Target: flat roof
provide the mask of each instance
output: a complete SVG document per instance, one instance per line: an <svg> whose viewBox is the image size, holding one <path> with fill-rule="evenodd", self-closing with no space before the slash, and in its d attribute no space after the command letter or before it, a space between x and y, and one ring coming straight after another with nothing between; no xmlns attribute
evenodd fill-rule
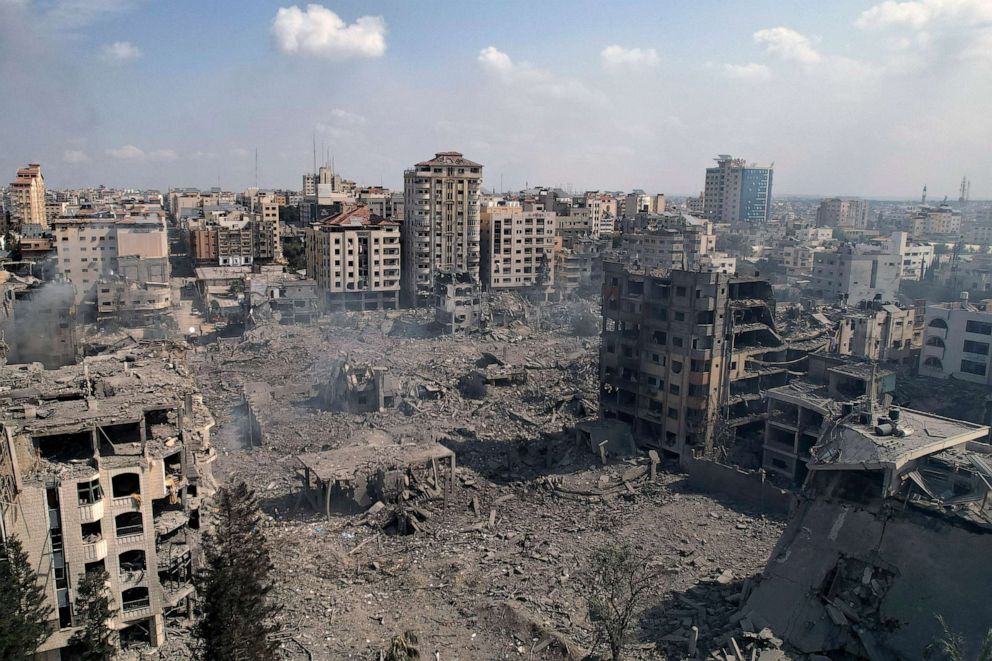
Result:
<svg viewBox="0 0 992 661"><path fill-rule="evenodd" d="M341 448L296 456L298 462L323 482L336 481L353 481L361 477L367 476L379 470L387 470L425 464L432 461L454 456L454 451L435 442L417 443L396 443L388 433L373 431L365 434L353 444Z"/></svg>

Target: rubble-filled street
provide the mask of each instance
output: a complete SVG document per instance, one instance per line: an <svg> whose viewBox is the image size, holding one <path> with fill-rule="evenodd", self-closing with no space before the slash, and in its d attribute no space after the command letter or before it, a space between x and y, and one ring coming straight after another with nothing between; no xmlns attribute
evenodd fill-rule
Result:
<svg viewBox="0 0 992 661"><path fill-rule="evenodd" d="M422 332L423 318L415 312L338 315L313 326L262 325L241 338L198 347L192 362L207 402L218 421L213 438L220 454L216 471L222 480L244 479L258 491L267 515L265 531L273 557L286 653L293 658L377 658L395 636L414 630L422 654L436 651L441 659L516 658L577 658L595 644L580 589L589 552L600 543L628 540L662 578L639 624L633 658L680 658L694 625L699 628L700 650L734 626L743 583L762 568L782 530L783 523L688 490L681 475L660 470L653 479L647 455L613 458L602 467L599 456L575 440L574 424L596 415L598 338L577 338L552 309L540 331L518 320L479 336L434 337ZM415 533L395 536L382 529L389 516L380 502L364 513L324 515L304 499L297 456L347 447L350 437L374 432L441 443L458 457L453 486L445 497L416 502ZM381 411L355 413L332 410L320 386L342 365L383 367L390 401ZM484 395L465 385L465 374L484 374ZM265 401L256 413L245 401Z"/></svg>

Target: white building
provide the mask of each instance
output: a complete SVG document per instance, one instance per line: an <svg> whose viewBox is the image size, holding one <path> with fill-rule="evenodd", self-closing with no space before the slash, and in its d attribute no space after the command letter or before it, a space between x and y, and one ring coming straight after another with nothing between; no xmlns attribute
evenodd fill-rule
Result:
<svg viewBox="0 0 992 661"><path fill-rule="evenodd" d="M902 260L899 254L892 254L850 244L844 244L832 252L814 253L810 290L828 303L842 303L855 306L858 302L878 300L888 302L896 300L902 269Z"/></svg>
<svg viewBox="0 0 992 661"><path fill-rule="evenodd" d="M927 306L925 334L920 360L919 371L921 375L939 378L954 378L984 384L992 384L992 372L989 365L992 341L992 301L983 301L979 306L969 305L966 295L960 303L946 303Z"/></svg>

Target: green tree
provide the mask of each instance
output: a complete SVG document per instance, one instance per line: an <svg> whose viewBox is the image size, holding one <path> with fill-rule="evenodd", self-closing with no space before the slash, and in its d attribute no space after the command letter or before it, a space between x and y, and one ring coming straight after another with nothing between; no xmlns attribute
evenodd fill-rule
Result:
<svg viewBox="0 0 992 661"><path fill-rule="evenodd" d="M597 644L605 640L609 648L613 661L621 659L635 616L644 604L645 600L656 588L657 574L649 569L645 558L638 557L629 544L607 544L593 550L584 587L589 618L597 630Z"/></svg>
<svg viewBox="0 0 992 661"><path fill-rule="evenodd" d="M53 611L46 601L44 592L38 582L37 575L30 566L27 554L16 537L11 537L0 543L0 658L18 661L30 659L39 645L46 639L50 631L48 620Z"/></svg>
<svg viewBox="0 0 992 661"><path fill-rule="evenodd" d="M75 605L76 620L81 628L71 638L69 642L78 650L82 661L106 661L112 658L117 650L116 634L108 625L114 614L108 588L109 576L105 570L86 572L78 584Z"/></svg>
<svg viewBox="0 0 992 661"><path fill-rule="evenodd" d="M273 583L269 575L273 568L261 529L256 496L243 481L219 491L214 530L204 536L204 566L197 578L198 590L201 601L201 617L195 630L204 657L213 661L267 661L276 658L277 643L272 640L279 628L275 618L280 609L272 600Z"/></svg>

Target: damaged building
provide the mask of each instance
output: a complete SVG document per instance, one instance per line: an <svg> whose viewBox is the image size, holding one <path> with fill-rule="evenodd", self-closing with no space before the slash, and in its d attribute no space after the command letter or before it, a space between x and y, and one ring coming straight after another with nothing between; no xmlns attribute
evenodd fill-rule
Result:
<svg viewBox="0 0 992 661"><path fill-rule="evenodd" d="M110 626L119 632L124 646L135 644L158 646L164 641L169 617L190 617L201 502L215 490L210 467L216 455L208 440L213 421L184 365L182 354L163 343L87 359L81 364L46 372L37 364L7 365L0 370L0 501L3 538L15 536L22 542L52 610L52 633L39 650L42 659L57 659L80 624L76 610L77 587L85 572L107 570L114 617Z"/></svg>
<svg viewBox="0 0 992 661"><path fill-rule="evenodd" d="M928 649L946 636L937 616L943 617L949 630L962 638L964 658L975 658L990 625L987 581L988 559L992 551L992 448L985 443L990 428L908 409L885 409L868 398L861 406L835 421L810 452L809 473L799 504L755 588L736 616L749 622L763 622L799 652L837 658L862 658L874 660L926 658Z"/></svg>
<svg viewBox="0 0 992 661"><path fill-rule="evenodd" d="M761 392L787 383L791 364L805 358L805 352L791 348L776 331L771 285L763 280L708 272L635 270L615 262L607 262L603 292L603 325L600 370L602 416L630 423L639 442L659 448L674 458L694 452L710 453L720 447L727 449L738 439L760 446L766 416Z"/></svg>
<svg viewBox="0 0 992 661"><path fill-rule="evenodd" d="M325 410L334 410L352 413L363 413L376 412L393 406L398 390L396 380L388 375L386 368L352 364L346 359L340 359L330 363L327 381L318 385L318 398L321 405Z"/></svg>
<svg viewBox="0 0 992 661"><path fill-rule="evenodd" d="M482 307L480 286L469 271L459 270L438 271L435 275L434 292L435 321L447 333L461 332L479 329L482 317Z"/></svg>

